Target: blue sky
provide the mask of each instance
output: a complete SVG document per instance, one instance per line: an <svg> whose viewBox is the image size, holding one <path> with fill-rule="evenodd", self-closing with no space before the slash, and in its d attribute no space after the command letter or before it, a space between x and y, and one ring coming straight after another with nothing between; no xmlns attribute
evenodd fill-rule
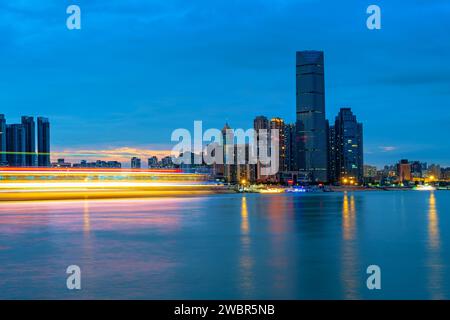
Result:
<svg viewBox="0 0 450 320"><path fill-rule="evenodd" d="M186 0L142 1L132 0L8 1L0 0L0 113L4 113L10 123L19 121L21 115L49 116L52 127L52 148L57 151L80 152L91 150L114 152L170 149L173 145L170 140L171 132L177 128L193 128L193 120L203 120L205 128L214 127L221 128L226 120L233 127L250 128L254 117L261 114L269 117L278 116L292 123L295 117L295 51L309 49L324 50L325 56L327 118L334 119L339 107L350 106L364 126L365 162L379 166L406 158L450 165L450 150L448 140L450 128L450 4L448 0L371 1L265 0ZM366 29L366 8L371 4L380 5L382 12L382 29L374 31ZM66 7L72 4L80 5L82 15L82 30L66 29Z"/></svg>

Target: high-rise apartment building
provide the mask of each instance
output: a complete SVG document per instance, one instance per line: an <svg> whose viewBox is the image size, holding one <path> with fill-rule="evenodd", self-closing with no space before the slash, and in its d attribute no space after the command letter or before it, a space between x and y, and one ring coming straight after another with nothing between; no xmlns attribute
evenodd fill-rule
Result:
<svg viewBox="0 0 450 320"><path fill-rule="evenodd" d="M286 142L285 127L285 123L283 119L276 117L278 118L272 118L270 121L270 136L273 137L273 132L274 130L278 130L278 141L274 141L274 143L278 143L278 172L286 171L287 170L286 163ZM271 153L275 151L271 150Z"/></svg>
<svg viewBox="0 0 450 320"><path fill-rule="evenodd" d="M25 166L36 166L36 144L35 125L34 118L29 116L22 116L21 122L24 127L25 133Z"/></svg>
<svg viewBox="0 0 450 320"><path fill-rule="evenodd" d="M25 166L26 161L25 156L25 148L26 144L25 133L25 127L21 124L7 124L6 127L6 141L7 161L9 166L16 167Z"/></svg>
<svg viewBox="0 0 450 320"><path fill-rule="evenodd" d="M141 167L141 159L136 157L132 157L131 160L131 168L136 169L142 168Z"/></svg>
<svg viewBox="0 0 450 320"><path fill-rule="evenodd" d="M38 117L37 120L37 126L38 124L37 133L38 157L38 167L48 167L51 165L50 162L50 126L48 118Z"/></svg>
<svg viewBox="0 0 450 320"><path fill-rule="evenodd" d="M8 165L7 164L7 158L6 149L7 151L6 142L6 122L4 114L0 114L0 166Z"/></svg>
<svg viewBox="0 0 450 320"><path fill-rule="evenodd" d="M350 108L341 108L335 120L334 128L330 128L330 132L332 135L334 130L334 144L331 146L333 154L331 156L332 160L335 164L336 171L334 176L339 183L343 179L352 180L359 183L363 181L364 174L363 161L363 135L362 124L357 122L356 116L352 112Z"/></svg>

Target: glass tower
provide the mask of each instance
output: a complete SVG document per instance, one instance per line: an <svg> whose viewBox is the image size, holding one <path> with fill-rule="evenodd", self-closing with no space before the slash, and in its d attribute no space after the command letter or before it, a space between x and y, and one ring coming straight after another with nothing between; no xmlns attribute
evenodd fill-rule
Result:
<svg viewBox="0 0 450 320"><path fill-rule="evenodd" d="M325 98L324 75L324 55L322 51L301 51L296 53L296 121L298 152L298 169L310 182L327 182L327 138L325 114Z"/></svg>

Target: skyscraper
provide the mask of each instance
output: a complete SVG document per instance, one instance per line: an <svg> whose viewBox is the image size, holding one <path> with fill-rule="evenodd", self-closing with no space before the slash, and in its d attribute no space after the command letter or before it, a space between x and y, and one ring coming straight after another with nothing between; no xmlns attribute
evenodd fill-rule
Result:
<svg viewBox="0 0 450 320"><path fill-rule="evenodd" d="M39 117L37 118L38 124L38 128L37 132L38 138L38 167L50 167L50 126L48 118Z"/></svg>
<svg viewBox="0 0 450 320"><path fill-rule="evenodd" d="M22 119L22 125L24 126L25 134L25 165L28 166L36 166L36 156L35 151L36 153L35 142L35 125L34 118L29 116L22 116L21 121Z"/></svg>
<svg viewBox="0 0 450 320"><path fill-rule="evenodd" d="M305 175L309 181L316 182L323 182L327 181L327 144L326 133L325 110L324 61L324 55L322 51L301 51L296 53L296 119L298 151L298 170Z"/></svg>
<svg viewBox="0 0 450 320"><path fill-rule="evenodd" d="M363 135L362 124L357 122L356 116L352 112L350 108L341 108L336 118L334 128L334 158L336 170L336 180L339 181L343 179L353 180L360 183L363 181Z"/></svg>
<svg viewBox="0 0 450 320"><path fill-rule="evenodd" d="M286 171L292 171L296 170L296 159L295 152L296 154L295 142L295 135L296 133L295 124L286 124L285 127L285 138L286 152L285 163Z"/></svg>
<svg viewBox="0 0 450 320"><path fill-rule="evenodd" d="M158 158L155 156L151 156L153 157L148 158L148 168L157 168L158 166Z"/></svg>
<svg viewBox="0 0 450 320"><path fill-rule="evenodd" d="M260 182L266 181L268 177L262 175L262 169L264 165L260 163L260 158L261 160L263 150L260 150L260 140L262 137L262 130L266 130L267 135L266 138L266 146L267 144L266 156L270 156L270 136L269 131L270 128L268 119L264 116L257 116L254 120L254 129L255 133L254 142L256 145L257 155L256 176L256 180Z"/></svg>
<svg viewBox="0 0 450 320"><path fill-rule="evenodd" d="M21 124L10 124L6 126L6 151L8 152L7 157L7 161L10 166L25 166L25 147L26 143L25 134L25 127Z"/></svg>
<svg viewBox="0 0 450 320"><path fill-rule="evenodd" d="M333 125L329 125L328 119L326 122L327 128L328 150L328 167L327 171L328 175L328 181L332 183L338 181L338 175L336 165L336 137L335 126Z"/></svg>
<svg viewBox="0 0 450 320"><path fill-rule="evenodd" d="M0 114L0 166L5 165L7 165L6 146L6 123L5 116L2 114Z"/></svg>
<svg viewBox="0 0 450 320"><path fill-rule="evenodd" d="M284 120L280 118L272 118L270 122L270 130L278 130L278 139L279 149L278 147L279 153L278 158L279 172L285 171L287 170L286 163L286 146L285 125ZM271 136L272 138L272 133Z"/></svg>
<svg viewBox="0 0 450 320"><path fill-rule="evenodd" d="M141 167L141 159L136 157L132 157L131 160L131 168L136 169L142 168Z"/></svg>

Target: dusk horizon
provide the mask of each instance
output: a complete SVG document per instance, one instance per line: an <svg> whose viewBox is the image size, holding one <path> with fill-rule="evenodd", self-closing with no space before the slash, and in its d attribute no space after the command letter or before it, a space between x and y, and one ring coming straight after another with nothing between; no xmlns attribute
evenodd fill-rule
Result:
<svg viewBox="0 0 450 320"><path fill-rule="evenodd" d="M450 62L443 59L450 51L444 28L449 22L443 18L450 8L444 1L438 1L431 6L412 1L405 9L398 3L380 1L384 8L383 28L376 33L371 32L355 16L364 10L364 4L327 5L317 11L316 1L271 3L255 0L239 7L239 12L221 1L200 3L150 4L137 1L130 8L113 1L106 6L96 1L86 2L81 31L68 32L58 19L48 17L65 6L56 4L37 5L3 4L2 23L19 16L22 22L3 26L2 61L4 90L0 93L0 104L9 123L18 123L22 115L45 116L52 122L52 151L59 153L81 153L85 150L113 153L124 148L135 149L138 154L169 152L174 144L170 139L171 132L178 128L191 129L195 120L202 120L205 128L222 128L226 121L234 128L251 128L255 116L282 117L286 123L295 123L295 52L303 50L322 50L325 54L326 117L331 123L341 107L350 107L364 126L364 149L365 163L381 167L406 159L449 166L450 151L444 146L450 120L444 110L449 107ZM422 50L410 49L421 38L425 39ZM419 24L424 15L433 15L426 25ZM427 30L433 28L433 41L427 41ZM425 111L426 117L411 116ZM237 17L232 22L226 17L231 14ZM10 56L11 50L24 53ZM219 11L223 12L223 19L218 19Z"/></svg>

